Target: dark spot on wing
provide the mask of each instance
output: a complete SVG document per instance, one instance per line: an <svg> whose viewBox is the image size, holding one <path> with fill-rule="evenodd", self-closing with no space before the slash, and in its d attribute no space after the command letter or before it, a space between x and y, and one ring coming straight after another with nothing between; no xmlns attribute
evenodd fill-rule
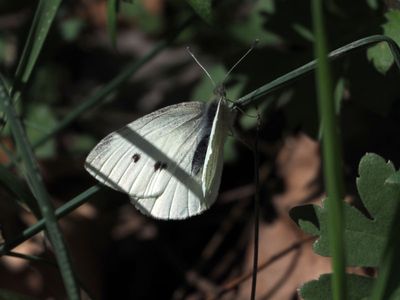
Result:
<svg viewBox="0 0 400 300"><path fill-rule="evenodd" d="M132 159L136 164L137 160L138 162L140 158L140 154L136 153L132 156Z"/></svg>
<svg viewBox="0 0 400 300"><path fill-rule="evenodd" d="M154 171L160 170L160 171L167 168L168 164L167 166L167 163L159 161L157 161L154 165Z"/></svg>
<svg viewBox="0 0 400 300"><path fill-rule="evenodd" d="M160 169L161 168L161 164L163 164L159 161L157 161L154 165L154 171L156 171Z"/></svg>
<svg viewBox="0 0 400 300"><path fill-rule="evenodd" d="M197 175L202 168L204 164L206 154L209 142L212 126L215 116L218 105L216 101L210 103L207 107L207 111L202 122L203 122L201 129L202 131L200 136L201 136L200 140L196 147L192 161L192 174Z"/></svg>

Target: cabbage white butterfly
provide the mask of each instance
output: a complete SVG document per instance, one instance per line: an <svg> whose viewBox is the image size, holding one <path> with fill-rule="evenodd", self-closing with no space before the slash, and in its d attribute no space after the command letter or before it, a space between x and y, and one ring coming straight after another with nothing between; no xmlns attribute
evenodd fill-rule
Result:
<svg viewBox="0 0 400 300"><path fill-rule="evenodd" d="M223 166L223 149L225 140L234 118L234 111L227 105L224 88L217 88L218 99L206 104L201 102L185 102L165 107L142 117L103 138L88 155L85 162L85 169L101 183L114 189L128 194L132 203L144 214L160 219L184 219L202 213L214 203L218 194ZM211 77L188 49L191 55L215 85ZM253 48L253 46L228 72L225 78L233 69Z"/></svg>
<svg viewBox="0 0 400 300"><path fill-rule="evenodd" d="M211 206L216 199L220 183L223 163L223 146L231 121L231 113L223 97L208 104L200 102L185 102L165 107L138 119L102 139L89 154L85 163L86 170L100 182L119 191L127 193L131 199L132 203L143 213L161 219L184 219L199 214Z"/></svg>

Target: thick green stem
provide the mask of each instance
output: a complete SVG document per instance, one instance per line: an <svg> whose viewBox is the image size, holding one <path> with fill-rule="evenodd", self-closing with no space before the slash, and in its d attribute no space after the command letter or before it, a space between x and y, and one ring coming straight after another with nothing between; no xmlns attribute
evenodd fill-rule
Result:
<svg viewBox="0 0 400 300"><path fill-rule="evenodd" d="M80 299L79 292L74 276L67 248L56 219L49 195L45 188L30 144L29 143L25 132L13 106L5 85L2 80L0 82L0 103L7 117L21 157L25 171L25 176L36 199L42 215L44 219L48 235L54 249L55 254L65 286L67 293L69 299Z"/></svg>
<svg viewBox="0 0 400 300"><path fill-rule="evenodd" d="M329 246L332 257L332 265L333 271L332 282L333 300L346 300L345 265L345 254L343 234L344 230L343 205L344 193L344 184L342 170L342 162L340 142L340 137L333 96L333 91L331 73L328 57L326 36L323 19L322 6L322 0L312 0L312 11L314 32L316 37L315 48L315 52L317 59L316 79L320 118L322 127L322 146L324 173L324 179L328 197L327 201L328 211L328 230Z"/></svg>

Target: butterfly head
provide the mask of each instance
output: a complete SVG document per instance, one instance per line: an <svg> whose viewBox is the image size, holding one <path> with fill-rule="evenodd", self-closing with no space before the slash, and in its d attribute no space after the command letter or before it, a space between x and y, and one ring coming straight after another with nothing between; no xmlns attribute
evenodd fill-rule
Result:
<svg viewBox="0 0 400 300"><path fill-rule="evenodd" d="M222 99L225 100L226 98L226 91L225 86L224 84L220 84L216 86L214 90L214 94L218 99L218 100Z"/></svg>

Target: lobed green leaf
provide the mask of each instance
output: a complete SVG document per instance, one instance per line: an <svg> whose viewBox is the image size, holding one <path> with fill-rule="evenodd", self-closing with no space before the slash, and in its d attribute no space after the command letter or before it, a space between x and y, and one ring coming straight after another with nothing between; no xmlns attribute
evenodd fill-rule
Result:
<svg viewBox="0 0 400 300"><path fill-rule="evenodd" d="M369 153L362 158L359 165L359 177L357 180L357 185L361 200L371 216L372 219L365 215L359 210L352 206L346 203L344 207L345 219L345 231L344 235L346 248L346 260L348 265L353 266L375 267L379 265L387 240L398 202L400 201L400 185L392 183L400 178L399 172L395 170L392 163L386 161L376 154ZM315 252L323 256L330 256L329 246L327 232L327 216L326 199L321 206L315 205L310 205L295 207L291 212L291 216L300 227L306 232L313 235L318 235L319 238L314 245Z"/></svg>

